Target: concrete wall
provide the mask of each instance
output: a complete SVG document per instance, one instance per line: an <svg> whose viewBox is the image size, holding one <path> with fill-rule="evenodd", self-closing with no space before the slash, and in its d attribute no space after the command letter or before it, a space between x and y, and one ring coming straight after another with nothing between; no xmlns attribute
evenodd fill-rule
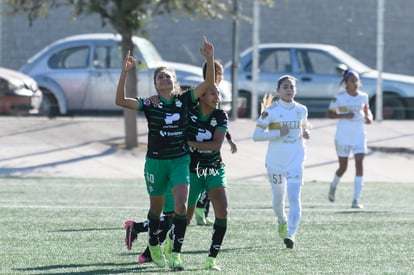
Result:
<svg viewBox="0 0 414 275"><path fill-rule="evenodd" d="M371 67L376 67L377 13L377 0L284 0L277 0L272 8L260 6L260 42L311 42L332 44L341 48ZM3 3L0 23L1 35L0 66L17 69L32 55L52 41L69 35L93 32L114 32L110 26L102 27L99 16L81 17L75 22L71 22L71 12L68 7L50 11L47 18L37 19L30 28L27 19L24 15L11 17L7 15L7 7ZM155 45L165 59L199 65L204 61L198 51L204 34L216 45L216 57L228 62L232 56L232 21L229 17L219 20L190 19L174 15L155 17L147 26L148 37ZM414 9L414 0L389 0L385 2L384 57L384 71L414 75L414 57L412 28L414 30L414 18L411 13ZM239 52L252 45L252 24L243 20L240 24L240 33ZM252 16L252 0L239 0L242 14Z"/></svg>

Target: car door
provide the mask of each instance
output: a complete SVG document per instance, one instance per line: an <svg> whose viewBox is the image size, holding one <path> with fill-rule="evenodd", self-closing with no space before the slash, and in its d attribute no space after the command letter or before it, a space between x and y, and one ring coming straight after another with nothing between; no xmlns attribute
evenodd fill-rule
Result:
<svg viewBox="0 0 414 275"><path fill-rule="evenodd" d="M309 113L320 116L325 114L327 110L330 101L339 90L339 84L341 77L337 69L338 61L328 53L320 50L312 49L304 49L298 48L293 51L293 56L295 63L294 75L297 79L297 91L296 100L308 106Z"/></svg>
<svg viewBox="0 0 414 275"><path fill-rule="evenodd" d="M257 85L257 89L259 100L266 94L274 94L276 90L277 80L280 76L286 74L291 73L292 67L290 53L290 49L284 48L261 48L259 52L258 69L259 69ZM247 62L243 68L243 74L241 78L243 82L242 88L248 90L252 91L252 59L250 58L248 64Z"/></svg>
<svg viewBox="0 0 414 275"><path fill-rule="evenodd" d="M90 108L94 110L113 111L118 111L120 110L119 106L115 105L115 96L124 58L122 54L122 50L120 44L97 45L94 50L93 73L91 74L89 90L90 102ZM140 53L136 48L134 55L137 60L138 81L137 84L139 96L146 96L152 89L150 73L146 65L143 61Z"/></svg>
<svg viewBox="0 0 414 275"><path fill-rule="evenodd" d="M95 45L93 52L91 63L92 65L89 88L88 95L88 103L87 105L90 110L103 111L112 111L119 110L119 107L115 105L115 98L116 90L122 66L122 58L119 52L119 46L111 43L100 44Z"/></svg>
<svg viewBox="0 0 414 275"><path fill-rule="evenodd" d="M51 55L47 62L49 70L47 73L47 78L51 80L59 86L63 90L69 111L78 110L82 110L84 107L85 100L87 100L87 94L89 83L89 65L90 47L87 45L77 45L63 48Z"/></svg>

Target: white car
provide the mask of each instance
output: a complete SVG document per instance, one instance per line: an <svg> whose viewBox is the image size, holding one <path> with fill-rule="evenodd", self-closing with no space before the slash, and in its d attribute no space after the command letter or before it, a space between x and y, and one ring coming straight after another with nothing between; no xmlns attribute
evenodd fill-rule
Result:
<svg viewBox="0 0 414 275"><path fill-rule="evenodd" d="M362 84L361 90L367 92L370 98L370 107L374 114L376 106L376 89L378 72L367 66L335 46L320 44L276 43L258 45L259 58L258 63L259 69L257 87L258 103L260 103L264 94L275 94L278 77L288 73L297 79L297 90L296 101L307 105L310 117L318 117L325 116L330 101L339 90L339 83L341 79L341 73L345 67L359 73ZM383 73L383 119L401 119L414 118L414 77L405 75ZM241 53L240 58L238 76L239 108L239 116L251 116L252 74L252 61L253 57L252 47ZM230 80L231 70L231 63L226 63L224 77Z"/></svg>
<svg viewBox="0 0 414 275"><path fill-rule="evenodd" d="M71 36L57 41L49 45L29 59L26 64L21 67L20 71L33 77L37 82L44 96L42 109L47 110L49 116L89 112L101 112L120 111L120 107L115 105L115 95L124 57L121 48L121 38L120 34L100 33ZM137 60L138 96L146 97L156 94L153 82L153 74L155 69L160 66L167 66L175 69L178 81L183 89L196 86L203 81L202 68L186 64L170 62L163 60L153 44L145 38L133 36L132 40L136 47L133 55ZM222 102L220 107L228 113L231 109L231 84L227 81L223 81L220 85Z"/></svg>

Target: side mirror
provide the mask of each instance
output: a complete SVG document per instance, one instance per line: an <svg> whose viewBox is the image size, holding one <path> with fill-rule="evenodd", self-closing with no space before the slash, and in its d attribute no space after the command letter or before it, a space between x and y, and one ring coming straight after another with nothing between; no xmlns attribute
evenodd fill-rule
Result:
<svg viewBox="0 0 414 275"><path fill-rule="evenodd" d="M338 64L336 67L336 71L340 74L341 74L346 70L348 69L346 65L344 64Z"/></svg>

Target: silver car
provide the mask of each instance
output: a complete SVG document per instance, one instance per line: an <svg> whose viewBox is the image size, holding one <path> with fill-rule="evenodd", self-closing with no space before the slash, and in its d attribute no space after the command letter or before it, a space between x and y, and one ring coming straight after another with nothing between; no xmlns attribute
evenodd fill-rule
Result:
<svg viewBox="0 0 414 275"><path fill-rule="evenodd" d="M29 59L27 63L21 67L20 71L33 77L37 82L44 95L42 109L47 110L49 116L53 116L86 112L96 112L121 111L119 107L115 105L115 93L121 70L123 58L121 47L121 38L120 34L88 34L72 36L54 42ZM179 83L183 89L195 86L203 81L201 65L200 67L185 64L170 62L163 60L154 45L146 39L134 35L133 42L136 47L134 55L137 60L138 82L138 96L146 97L156 94L153 82L153 71L160 66L167 66L175 69ZM231 111L231 85L227 80L220 83L222 104L221 108L226 111Z"/></svg>
<svg viewBox="0 0 414 275"><path fill-rule="evenodd" d="M310 117L320 117L325 116L330 101L339 90L339 84L344 67L353 70L360 74L362 85L361 90L367 92L370 98L370 106L375 115L375 107L376 85L378 72L367 66L335 46L320 44L273 43L271 44L262 44L258 45L259 59L258 63L259 68L257 88L258 101L260 105L263 95L275 92L277 80L282 74L289 74L297 78L297 91L296 100L307 105ZM403 75L383 73L383 119L401 119L414 118L414 77ZM239 116L251 116L252 74L252 60L253 52L251 47L241 53L238 80L239 102ZM231 63L226 63L225 68L225 78L230 79L231 69Z"/></svg>

